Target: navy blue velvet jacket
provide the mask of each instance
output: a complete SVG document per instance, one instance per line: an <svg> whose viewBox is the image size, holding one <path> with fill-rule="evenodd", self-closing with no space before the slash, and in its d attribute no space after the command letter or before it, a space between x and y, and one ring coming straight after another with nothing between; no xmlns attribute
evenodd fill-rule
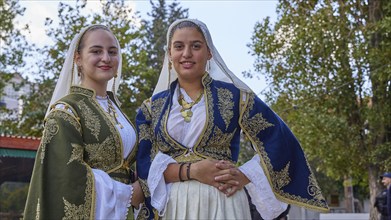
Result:
<svg viewBox="0 0 391 220"><path fill-rule="evenodd" d="M147 179L150 166L155 155L160 151L170 156L179 162L195 162L207 158L222 159L237 162L239 154L241 133L250 141L254 150L261 158L261 165L277 198L284 202L320 211L327 211L328 207L301 147L298 141L283 120L253 93L246 92L239 89L232 84L214 80L207 74L203 78L204 91L206 110L206 123L197 143L193 149L193 153L188 156L188 148L175 141L167 132L167 122L177 81L171 84L170 89L159 93L143 103L138 112L136 119L136 126L139 133L139 147L137 157L137 171L146 199L146 204L139 213L139 219L154 218L153 209L150 204L150 195L147 184Z"/></svg>

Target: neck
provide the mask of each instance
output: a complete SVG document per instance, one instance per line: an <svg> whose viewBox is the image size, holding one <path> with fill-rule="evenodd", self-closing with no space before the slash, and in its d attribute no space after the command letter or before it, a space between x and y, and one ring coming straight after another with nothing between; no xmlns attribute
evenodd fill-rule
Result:
<svg viewBox="0 0 391 220"><path fill-rule="evenodd" d="M106 96L107 94L106 87L107 89L107 83L106 83L103 85L98 84L94 84L82 82L81 85L86 88L91 89L95 91L96 95L101 96Z"/></svg>
<svg viewBox="0 0 391 220"><path fill-rule="evenodd" d="M203 87L201 80L200 80L196 82L189 82L178 79L179 85L182 88L186 91L187 95L191 97L193 100L197 99L197 98L202 91Z"/></svg>

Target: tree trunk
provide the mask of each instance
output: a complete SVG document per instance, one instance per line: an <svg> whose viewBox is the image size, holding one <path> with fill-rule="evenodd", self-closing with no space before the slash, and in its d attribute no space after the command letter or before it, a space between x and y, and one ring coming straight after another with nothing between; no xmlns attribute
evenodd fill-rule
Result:
<svg viewBox="0 0 391 220"><path fill-rule="evenodd" d="M379 171L377 167L375 166L370 166L368 170L368 176L370 195L370 219L373 220L378 220L379 218L379 214L376 208L374 208L375 199L377 194L381 192L379 181L379 174L378 176Z"/></svg>
<svg viewBox="0 0 391 220"><path fill-rule="evenodd" d="M352 181L351 177L347 176L345 176L344 179L344 194L345 202L346 212L349 213L353 213L354 211L354 209L353 204L354 206L353 199L353 190Z"/></svg>

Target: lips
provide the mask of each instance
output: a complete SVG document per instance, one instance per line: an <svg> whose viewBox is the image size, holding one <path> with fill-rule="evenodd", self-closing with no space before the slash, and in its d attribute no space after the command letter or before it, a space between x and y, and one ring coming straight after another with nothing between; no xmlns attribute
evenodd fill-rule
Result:
<svg viewBox="0 0 391 220"><path fill-rule="evenodd" d="M194 62L188 61L184 61L179 63L185 68L190 68L196 63Z"/></svg>
<svg viewBox="0 0 391 220"><path fill-rule="evenodd" d="M111 68L111 66L99 66L98 68L102 69L103 70L110 70Z"/></svg>

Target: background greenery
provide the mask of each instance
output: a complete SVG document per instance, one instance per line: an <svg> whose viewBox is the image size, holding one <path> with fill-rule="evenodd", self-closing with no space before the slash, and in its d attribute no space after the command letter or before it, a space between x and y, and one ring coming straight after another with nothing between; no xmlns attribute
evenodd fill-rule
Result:
<svg viewBox="0 0 391 220"><path fill-rule="evenodd" d="M279 0L277 11L278 17L276 23L271 23L269 17L255 24L249 48L255 58L254 69L245 73L246 77L254 77L258 74L263 74L270 86L263 91L266 101L284 120L291 128L301 142L326 197L336 193L343 196L344 189L343 182L351 179L358 199L370 198L371 204L381 188L378 177L380 173L391 169L391 72L390 67L391 49L391 2L378 0ZM163 58L164 34L169 24L174 20L188 16L188 9L183 9L177 1L168 4L163 0L151 1L151 10L146 18L142 18L136 13L135 17L142 19L141 26L134 24L134 18L128 16L129 9L123 7L124 1L111 0L102 4L101 11L84 17L80 11L86 6L86 1L78 0L76 5L70 5L65 1L58 7L60 25L54 25L51 17L46 20L47 35L54 40L55 44L41 48L29 44L22 33L29 28L17 29L12 25L16 15L23 16L24 9L18 5L18 0L0 0L0 12L1 40L7 44L1 48L0 65L1 72L0 93L14 71L26 64L25 58L31 56L31 51L39 51L43 58L38 58L35 65L39 67L39 71L35 73L37 80L37 86L31 96L23 98L26 104L20 122L3 120L0 124L0 132L14 135L41 136L43 118L68 47L72 38L83 26L94 23L108 24L119 39L123 52L123 82L120 87L119 96L127 115L132 119L142 101L150 96L157 81ZM240 164L252 156L251 146L244 140ZM371 218L376 218L375 211L371 206ZM0 111L6 111L3 107Z"/></svg>

